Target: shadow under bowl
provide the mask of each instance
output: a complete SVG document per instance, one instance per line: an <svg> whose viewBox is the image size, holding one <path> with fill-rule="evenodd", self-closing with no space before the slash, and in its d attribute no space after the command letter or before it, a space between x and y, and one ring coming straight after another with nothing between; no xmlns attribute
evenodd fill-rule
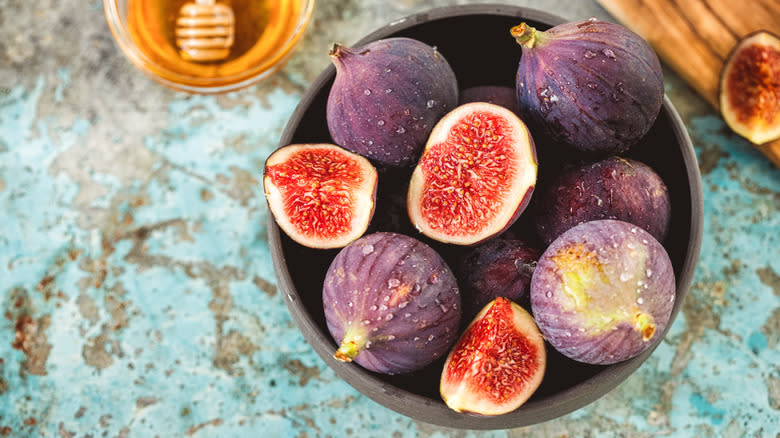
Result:
<svg viewBox="0 0 780 438"><path fill-rule="evenodd" d="M353 363L343 363L333 358L337 345L328 332L324 317L321 290L327 268L338 250L316 250L300 246L284 235L274 221L269 221L268 228L270 249L279 286L292 317L311 346L335 373L362 393L382 405L406 416L425 422L453 428L470 429L505 429L540 423L569 413L594 401L614 388L635 371L651 354L663 337L638 356L617 364L605 366L588 365L570 360L548 346L548 364L543 384L526 403L511 413L493 417L481 417L454 412L445 405L439 394L439 381L444 359L435 362L422 370L408 375L390 376L370 372ZM521 53L520 47L509 35L509 29L523 21L543 30L567 20L532 9L501 5L466 5L441 8L407 17L384 26L354 44L358 46L378 39L401 36L414 38L437 47L455 71L460 89L481 85L500 85L514 87L515 74ZM641 142L623 155L647 163L662 177L669 190L673 211L669 234L664 243L673 264L677 284L676 299L667 331L679 311L692 279L699 255L702 235L703 208L701 180L695 153L684 124L669 100L665 98L661 111L653 127ZM318 77L305 94L282 134L280 146L293 143L332 142L326 123L326 103L336 69L331 65ZM391 174L380 177L380 185L404 187L403 175ZM457 255L458 249L434 246L448 262ZM540 177L546 163L543 151L539 149ZM383 216L385 206L379 201L374 218Z"/></svg>

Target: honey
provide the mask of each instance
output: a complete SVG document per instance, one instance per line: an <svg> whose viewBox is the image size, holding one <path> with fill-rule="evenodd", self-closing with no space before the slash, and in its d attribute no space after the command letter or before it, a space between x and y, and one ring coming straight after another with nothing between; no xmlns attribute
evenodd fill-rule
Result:
<svg viewBox="0 0 780 438"><path fill-rule="evenodd" d="M205 82L210 86L227 86L244 81L283 62L300 36L300 28L310 1L304 0L127 0L126 23L128 32L137 49L146 59L146 68L165 82L171 82L183 86L202 86Z"/></svg>

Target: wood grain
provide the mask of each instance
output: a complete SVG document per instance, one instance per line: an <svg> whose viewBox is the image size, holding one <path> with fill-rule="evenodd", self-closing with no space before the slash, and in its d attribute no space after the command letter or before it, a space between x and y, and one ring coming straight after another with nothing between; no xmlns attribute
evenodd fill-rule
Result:
<svg viewBox="0 0 780 438"><path fill-rule="evenodd" d="M718 93L720 71L731 50L742 37L757 30L767 30L780 36L780 1L774 0L596 0L619 21L646 39L656 51L661 59L717 110L719 110ZM776 166L780 167L780 140L755 146L770 159Z"/></svg>

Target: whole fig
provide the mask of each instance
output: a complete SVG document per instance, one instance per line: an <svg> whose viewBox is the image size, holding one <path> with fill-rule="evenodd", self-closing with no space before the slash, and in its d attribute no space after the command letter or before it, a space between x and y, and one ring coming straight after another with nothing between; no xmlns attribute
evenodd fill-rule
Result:
<svg viewBox="0 0 780 438"><path fill-rule="evenodd" d="M464 316L469 318L476 314L488 303L496 298L501 297L517 302L527 294L533 272L540 254L538 250L528 244L525 240L505 235L505 233L474 247L460 258L454 269L458 279L463 303Z"/></svg>
<svg viewBox="0 0 780 438"><path fill-rule="evenodd" d="M336 359L347 362L352 361L371 371L387 374L397 374L413 372L444 356L457 337L461 314L460 294L453 273L436 251L419 240L400 234L385 232L377 232L358 239L341 250L333 260L327 272L323 288L324 314L329 331L339 346L334 355Z"/></svg>
<svg viewBox="0 0 780 438"><path fill-rule="evenodd" d="M330 51L330 56L336 68L336 76L327 101L326 114L329 131L336 144L368 158L377 164L392 167L410 166L415 163L433 127L438 120L458 104L458 88L455 74L446 60L435 48L412 38L395 37L376 41L354 49L335 44Z"/></svg>
<svg viewBox="0 0 780 438"><path fill-rule="evenodd" d="M560 234L578 224L599 219L617 219L634 224L646 230L659 241L663 242L668 232L671 219L671 199L664 181L654 170L645 164L634 159L612 156L598 161L566 168L542 188L539 202L536 207L536 229L543 242L548 245Z"/></svg>
<svg viewBox="0 0 780 438"><path fill-rule="evenodd" d="M533 315L546 340L563 355L580 362L603 365L616 363L635 357L655 343L662 334L670 319L676 295L675 276L670 259L664 247L648 233L639 227L622 221L607 219L587 222L576 226L563 233L547 248L539 260L531 280L530 295Z"/></svg>
<svg viewBox="0 0 780 438"><path fill-rule="evenodd" d="M590 19L585 21L561 24L546 31L540 31L524 23L512 28L511 33L523 49L516 76L516 91L521 114L528 122L556 141L588 153L603 155L627 150L648 132L660 111L664 96L663 73L657 55L646 41L622 25Z"/></svg>

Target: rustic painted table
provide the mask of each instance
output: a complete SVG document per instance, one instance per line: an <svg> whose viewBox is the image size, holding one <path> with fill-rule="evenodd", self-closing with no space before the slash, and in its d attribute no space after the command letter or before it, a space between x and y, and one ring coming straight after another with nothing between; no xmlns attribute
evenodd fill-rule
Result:
<svg viewBox="0 0 780 438"><path fill-rule="evenodd" d="M460 432L416 422L378 405L335 376L308 345L292 321L276 285L265 234L269 217L259 178L265 157L275 148L284 125L308 85L328 63L327 50L332 41L350 43L384 23L430 7L461 3L453 0L319 0L302 46L284 69L264 83L232 94L212 98L172 92L152 82L131 66L119 52L105 23L101 1L0 0L0 437L49 437L438 436L690 436L777 437L780 427L780 172L744 141L729 133L721 119L672 72L666 71L666 91L686 122L696 148L703 180L705 213L701 259L689 294L669 335L648 361L622 385L594 403L557 420L513 431ZM512 1L574 19L611 17L593 1Z"/></svg>

